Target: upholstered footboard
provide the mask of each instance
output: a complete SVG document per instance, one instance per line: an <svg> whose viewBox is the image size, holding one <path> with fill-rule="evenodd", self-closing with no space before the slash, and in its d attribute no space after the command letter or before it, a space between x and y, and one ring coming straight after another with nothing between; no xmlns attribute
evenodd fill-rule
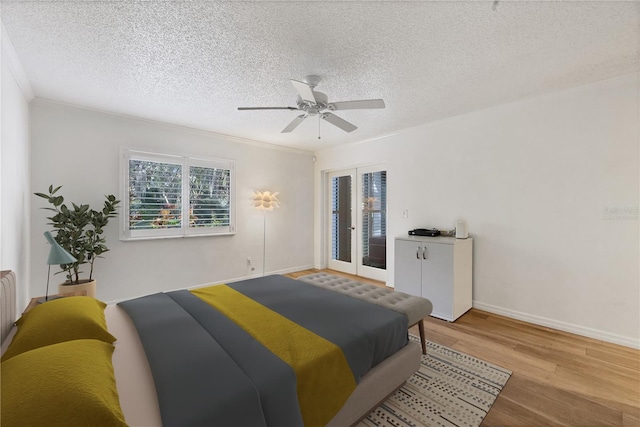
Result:
<svg viewBox="0 0 640 427"><path fill-rule="evenodd" d="M300 280L310 284L337 292L345 294L349 296L382 306L405 315L408 319L409 328L418 324L423 354L426 354L426 344L423 319L431 314L433 306L431 302L427 299L373 285L355 281L346 277L336 276L320 272L298 278Z"/></svg>

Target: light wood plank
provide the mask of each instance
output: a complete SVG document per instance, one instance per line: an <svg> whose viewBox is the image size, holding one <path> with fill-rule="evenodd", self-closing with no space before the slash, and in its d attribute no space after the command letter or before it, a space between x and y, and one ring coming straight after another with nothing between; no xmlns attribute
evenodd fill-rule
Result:
<svg viewBox="0 0 640 427"><path fill-rule="evenodd" d="M562 427L566 425L563 424L531 408L529 403L518 399L517 393L511 398L509 385L508 382L503 392L505 396L501 398L502 394L498 398L484 420L481 426L520 427L524 426L549 427Z"/></svg>
<svg viewBox="0 0 640 427"><path fill-rule="evenodd" d="M640 418L631 415L626 413L623 413L623 422L622 426L625 427L636 427L640 426Z"/></svg>
<svg viewBox="0 0 640 427"><path fill-rule="evenodd" d="M622 421L622 413L618 410L600 404L596 404L588 398L561 389L536 379L531 379L519 374L513 374L509 381L509 394L511 399L523 402L528 402L528 408L553 419L564 425L575 425L620 426Z"/></svg>
<svg viewBox="0 0 640 427"><path fill-rule="evenodd" d="M632 353L631 354L627 348L626 351L614 351L617 349L601 348L589 348L587 351L587 355L597 360L605 360L609 363L627 367L637 372L640 371L640 358Z"/></svg>

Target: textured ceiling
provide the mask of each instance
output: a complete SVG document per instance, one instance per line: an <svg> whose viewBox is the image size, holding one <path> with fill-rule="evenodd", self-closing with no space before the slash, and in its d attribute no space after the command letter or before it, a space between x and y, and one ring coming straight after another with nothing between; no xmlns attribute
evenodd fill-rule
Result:
<svg viewBox="0 0 640 427"><path fill-rule="evenodd" d="M37 97L162 121L275 144L311 150L373 138L416 125L494 105L638 71L640 5L636 2L494 2L348 1L163 2L58 1L2 1L1 18ZM300 112L286 111L236 111L238 106L295 106L296 93L288 79L300 80L307 74L318 74L324 79L318 87L332 102L382 97L387 107L383 110L340 111L335 113L360 127L350 135L318 119L305 121L291 134L279 133Z"/></svg>

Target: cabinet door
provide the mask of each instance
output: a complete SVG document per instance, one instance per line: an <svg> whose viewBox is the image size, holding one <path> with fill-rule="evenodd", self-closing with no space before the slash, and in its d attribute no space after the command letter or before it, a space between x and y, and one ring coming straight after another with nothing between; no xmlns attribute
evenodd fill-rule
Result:
<svg viewBox="0 0 640 427"><path fill-rule="evenodd" d="M394 284L395 290L416 296L421 296L422 285L421 283L422 245L418 242L402 240L395 240L395 263Z"/></svg>
<svg viewBox="0 0 640 427"><path fill-rule="evenodd" d="M432 315L436 317L448 320L453 320L453 246L452 244L425 243L424 258L422 262L422 297L429 299L433 305L433 310Z"/></svg>

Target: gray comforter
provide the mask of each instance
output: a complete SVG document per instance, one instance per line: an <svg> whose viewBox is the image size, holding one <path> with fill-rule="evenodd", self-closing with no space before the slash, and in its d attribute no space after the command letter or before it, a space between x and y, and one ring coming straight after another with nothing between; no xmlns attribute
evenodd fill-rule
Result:
<svg viewBox="0 0 640 427"><path fill-rule="evenodd" d="M120 303L135 324L152 370L164 426L301 426L303 418L298 405L296 375L292 368L219 311L188 291L177 291L151 295ZM407 318L391 310L353 298L281 276L267 276L226 285L340 347L357 382L371 368L407 344Z"/></svg>

